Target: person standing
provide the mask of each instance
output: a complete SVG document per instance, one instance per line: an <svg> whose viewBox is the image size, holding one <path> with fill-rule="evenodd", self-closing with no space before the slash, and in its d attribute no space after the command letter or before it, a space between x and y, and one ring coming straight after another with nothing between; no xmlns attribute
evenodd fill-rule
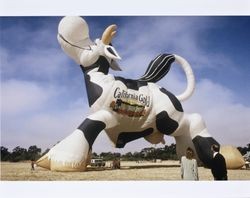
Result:
<svg viewBox="0 0 250 198"><path fill-rule="evenodd" d="M31 160L31 171L34 171L35 170L34 165L35 167L35 161L33 160Z"/></svg>
<svg viewBox="0 0 250 198"><path fill-rule="evenodd" d="M227 173L226 163L225 159L222 154L219 153L219 149L220 149L218 145L215 144L211 146L211 149L213 153L213 156L211 169L212 175L213 173L214 180L228 180Z"/></svg>
<svg viewBox="0 0 250 198"><path fill-rule="evenodd" d="M194 157L194 152L189 146L186 151L186 156L182 156L181 161L181 178L184 180L199 180L198 173L198 168L196 159Z"/></svg>

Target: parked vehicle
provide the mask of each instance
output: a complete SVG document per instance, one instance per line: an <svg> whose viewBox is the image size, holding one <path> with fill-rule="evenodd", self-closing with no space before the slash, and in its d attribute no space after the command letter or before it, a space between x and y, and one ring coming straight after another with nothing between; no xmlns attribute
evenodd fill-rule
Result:
<svg viewBox="0 0 250 198"><path fill-rule="evenodd" d="M97 159L91 159L91 161L90 165L94 167L104 167L106 163L103 159L99 158Z"/></svg>

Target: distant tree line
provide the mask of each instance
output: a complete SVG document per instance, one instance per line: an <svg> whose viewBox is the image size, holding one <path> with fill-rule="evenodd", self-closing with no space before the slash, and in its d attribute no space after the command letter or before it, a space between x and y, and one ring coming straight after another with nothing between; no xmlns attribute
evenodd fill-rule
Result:
<svg viewBox="0 0 250 198"><path fill-rule="evenodd" d="M237 147L238 151L239 150L242 155L244 155L248 152L250 152L250 143L248 143L246 147Z"/></svg>
<svg viewBox="0 0 250 198"><path fill-rule="evenodd" d="M152 147L143 149L139 152L129 152L125 154L108 152L103 152L98 155L96 152L92 153L92 158L102 158L107 161L109 160L113 160L117 158L124 160L132 161L149 160L161 159L164 160L173 159L173 160L177 159L176 150L176 145L174 144L169 145L171 146L166 146L162 148L156 148ZM42 156L50 150L48 149L42 153L42 150L35 145L33 145L26 149L19 146L15 147L11 152L9 152L7 147L1 146L1 161L8 161L15 162L27 160L36 160L40 158Z"/></svg>
<svg viewBox="0 0 250 198"><path fill-rule="evenodd" d="M129 152L128 153L121 155L120 153L104 152L103 152L99 155L95 153L92 153L92 158L96 158L100 157L108 161L108 160L112 160L116 158L120 158L121 160L132 161L137 161L148 160L153 161L157 159L166 160L178 160L178 158L176 152L176 144L170 144L172 145L167 145L161 148L157 148L151 147L142 149L140 152L133 152L135 153ZM248 152L250 152L250 143L248 143L246 147L237 147L237 148L243 156L244 155Z"/></svg>
<svg viewBox="0 0 250 198"><path fill-rule="evenodd" d="M119 153L105 152L100 153L99 155L95 153L92 153L92 158L102 158L107 161L119 158L122 160L129 161L133 161L152 160L160 159L163 160L176 160L178 159L176 153L176 145L174 144L169 145L171 146L167 146L167 145L162 148L153 148L155 147L144 148L139 152L129 152L123 155Z"/></svg>
<svg viewBox="0 0 250 198"><path fill-rule="evenodd" d="M27 160L32 160L34 161L38 159L44 154L48 151L48 149L43 153L41 153L42 150L35 145L31 146L27 149L23 148L19 146L15 147L12 151L13 152L9 152L7 147L1 146L1 161L8 161L15 162Z"/></svg>
<svg viewBox="0 0 250 198"><path fill-rule="evenodd" d="M165 147L159 148L151 147L147 148L143 148L141 151L133 152L129 152L125 154L108 152L103 152L98 155L96 152L92 153L92 158L102 158L107 161L117 159L115 158L120 158L121 160L132 161L153 160L153 161L157 159L166 160L177 160L178 158L176 152L176 144L175 144L168 145L163 146ZM19 146L15 147L11 152L9 152L7 147L1 146L1 161L8 161L15 162L27 160L36 160L40 158L42 156L50 150L46 149L42 154L42 150L35 145L34 145L26 149ZM237 148L243 156L244 155L248 152L250 152L250 143L248 143L246 147L237 147Z"/></svg>

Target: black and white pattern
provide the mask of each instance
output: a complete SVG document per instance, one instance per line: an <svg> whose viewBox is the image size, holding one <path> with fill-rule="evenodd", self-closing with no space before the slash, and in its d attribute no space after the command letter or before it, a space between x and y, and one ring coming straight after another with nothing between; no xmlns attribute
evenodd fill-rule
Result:
<svg viewBox="0 0 250 198"><path fill-rule="evenodd" d="M164 77L169 71L172 63L173 63L175 59L173 55L171 54L160 54L162 55L158 55L155 59L151 61L145 73L139 80L139 81L154 82L154 83L158 81Z"/></svg>
<svg viewBox="0 0 250 198"><path fill-rule="evenodd" d="M85 81L91 113L71 136L54 147L48 154L49 159L53 162L60 162L63 170L64 164L80 164L86 167L87 161L87 156L91 151L92 146L99 133L104 129L110 139L116 147L120 148L124 147L127 143L142 137L153 144L164 142L164 134L175 137L177 145L177 152L179 156L183 155L188 146L193 148L201 161L207 166L210 166L211 156L210 146L215 143L218 144L208 133L204 122L199 114L185 114L180 101L188 98L192 94L194 87L194 79L192 70L187 61L178 55L170 54L161 54L151 61L145 73L140 79L136 80L127 79L120 77L115 77L108 73L110 67L113 61L105 52L104 44L99 41L92 45L88 46L92 50L83 50L85 46L75 47L74 44L68 45L63 34L72 35L66 32L76 30L61 26L60 34L62 38L59 42L64 51L80 64L84 73ZM155 83L165 76L170 69L171 64L175 61L180 64L186 73L188 84L187 88L182 96L176 96ZM58 166L56 170L61 170ZM82 136L79 132L82 132Z"/></svg>

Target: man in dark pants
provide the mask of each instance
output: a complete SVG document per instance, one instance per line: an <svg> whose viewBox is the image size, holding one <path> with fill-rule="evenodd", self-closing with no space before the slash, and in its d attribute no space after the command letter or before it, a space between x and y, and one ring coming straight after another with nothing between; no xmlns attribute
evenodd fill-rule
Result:
<svg viewBox="0 0 250 198"><path fill-rule="evenodd" d="M214 180L228 180L227 174L226 163L225 159L222 154L219 153L219 146L214 144L214 145L211 146L211 150L213 151L213 157L211 170L214 177Z"/></svg>

